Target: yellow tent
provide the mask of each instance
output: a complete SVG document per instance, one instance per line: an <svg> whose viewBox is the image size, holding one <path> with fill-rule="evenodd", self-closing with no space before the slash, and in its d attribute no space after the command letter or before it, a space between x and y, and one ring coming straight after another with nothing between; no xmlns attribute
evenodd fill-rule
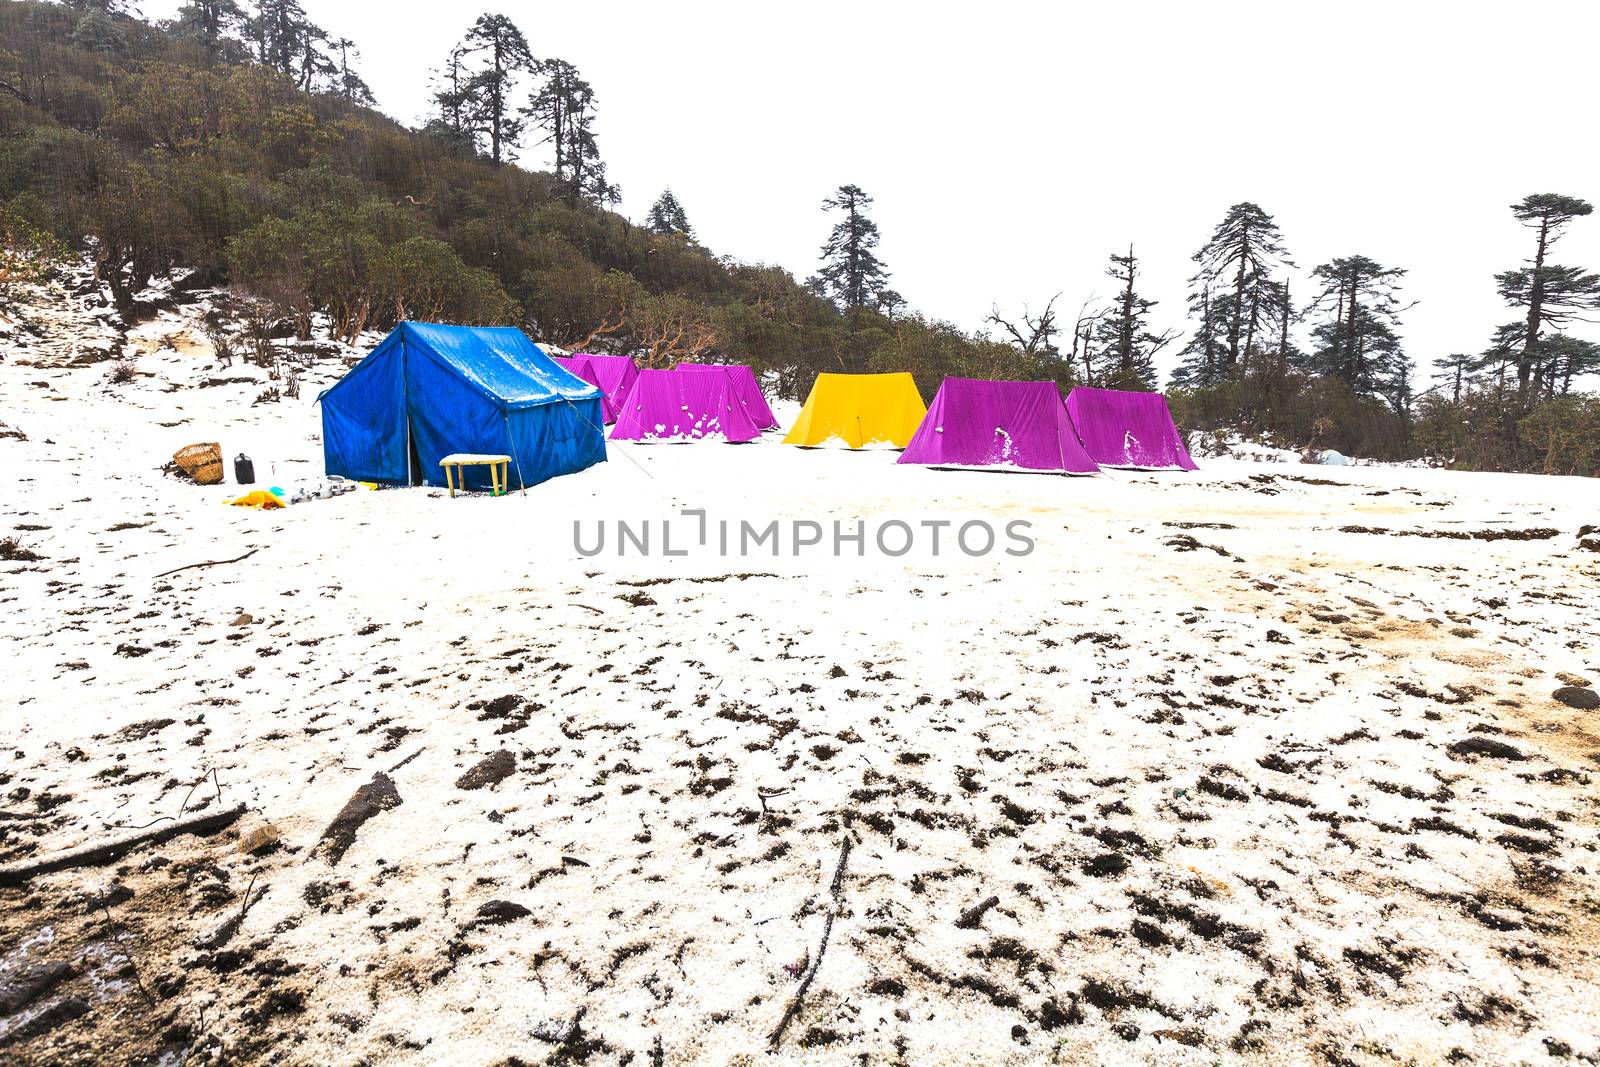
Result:
<svg viewBox="0 0 1600 1067"><path fill-rule="evenodd" d="M886 443L902 448L908 444L927 411L911 374L902 372L881 374L820 373L797 420L785 438L783 443L812 446L838 438L851 448L861 448L871 444Z"/></svg>

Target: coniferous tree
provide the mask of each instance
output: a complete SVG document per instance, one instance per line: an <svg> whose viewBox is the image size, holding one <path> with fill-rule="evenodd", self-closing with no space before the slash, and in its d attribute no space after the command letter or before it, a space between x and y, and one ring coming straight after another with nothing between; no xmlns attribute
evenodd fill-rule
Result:
<svg viewBox="0 0 1600 1067"><path fill-rule="evenodd" d="M1469 382L1473 370L1477 364L1477 357L1462 353L1454 353L1434 360L1435 380L1449 383L1451 391L1451 403L1458 406L1461 401L1463 386Z"/></svg>
<svg viewBox="0 0 1600 1067"><path fill-rule="evenodd" d="M835 194L823 202L824 209L843 211L845 216L833 227L829 238L821 250L823 266L808 284L813 290L847 310L874 307L884 289L889 275L874 251L880 239L879 227L866 215L866 209L873 201L855 184L847 184L839 187Z"/></svg>
<svg viewBox="0 0 1600 1067"><path fill-rule="evenodd" d="M127 51L128 43L125 35L110 11L100 7L89 7L76 23L70 39L74 46L89 52L105 55L121 55Z"/></svg>
<svg viewBox="0 0 1600 1067"><path fill-rule="evenodd" d="M331 41L331 46L337 51L338 57L336 61L337 72L334 88L336 94L352 104L370 107L377 105L369 85L352 68L350 61L352 55L359 55L352 39L341 37Z"/></svg>
<svg viewBox="0 0 1600 1067"><path fill-rule="evenodd" d="M1314 269L1312 276L1321 286L1304 313L1316 321L1312 328L1313 350L1305 361L1310 372L1340 379L1360 396L1388 396L1402 379L1409 383L1410 367L1397 332L1400 312L1399 285L1406 271L1384 266L1364 255L1337 258Z"/></svg>
<svg viewBox="0 0 1600 1067"><path fill-rule="evenodd" d="M1228 354L1225 333L1227 310L1232 304L1231 294L1214 292L1210 284L1203 282L1190 295L1188 301L1190 317L1198 321L1195 332L1181 351L1182 360L1171 377L1171 385L1178 388L1190 387L1197 388L1209 386L1224 380Z"/></svg>
<svg viewBox="0 0 1600 1067"><path fill-rule="evenodd" d="M1572 318L1600 306L1600 274L1548 263L1548 254L1571 220L1592 214L1593 206L1582 199L1555 194L1533 194L1511 207L1514 217L1537 234L1531 265L1497 275L1498 292L1509 306L1524 309L1522 320L1500 327L1481 365L1515 364L1518 402L1523 406L1542 395L1548 395L1556 382L1561 346L1553 342Z"/></svg>
<svg viewBox="0 0 1600 1067"><path fill-rule="evenodd" d="M543 139L553 145L557 194L572 204L584 199L600 204L614 203L621 198L618 190L606 180L604 163L600 160L593 125L595 118L595 97L592 87L571 63L559 59L548 59L537 64L543 81L521 113L547 136Z"/></svg>
<svg viewBox="0 0 1600 1067"><path fill-rule="evenodd" d="M188 0L178 11L168 31L178 38L190 38L198 41L210 60L225 56L237 49L236 35L248 25L248 16L238 0Z"/></svg>
<svg viewBox="0 0 1600 1067"><path fill-rule="evenodd" d="M1291 265L1274 219L1253 203L1243 202L1231 206L1206 243L1192 257L1199 269L1191 280L1190 309L1201 321L1197 334L1185 349L1186 361L1174 380L1187 385L1205 386L1234 377L1241 371L1241 360L1251 357L1259 343L1268 336L1280 313L1280 300L1274 298L1274 272Z"/></svg>
<svg viewBox="0 0 1600 1067"><path fill-rule="evenodd" d="M1548 368L1544 378L1544 399L1569 395L1575 379L1584 375L1600 373L1600 344L1574 337L1566 333L1549 337L1543 343Z"/></svg>
<svg viewBox="0 0 1600 1067"><path fill-rule="evenodd" d="M647 215L647 225L653 233L664 236L675 235L692 240L694 235L684 210L670 188L666 188L651 207Z"/></svg>
<svg viewBox="0 0 1600 1067"><path fill-rule="evenodd" d="M1102 360L1093 384L1107 388L1145 391L1153 389L1157 380L1153 357L1171 341L1171 333L1154 334L1148 324L1150 312L1157 302L1140 296L1136 288L1140 265L1131 243L1126 255L1111 255L1107 275L1118 282L1117 296L1109 312L1098 319L1095 332L1095 346Z"/></svg>
<svg viewBox="0 0 1600 1067"><path fill-rule="evenodd" d="M311 20L298 0L258 0L248 25L258 61L293 79L298 87L307 91L313 89L316 79L330 71L331 65L319 49L328 34Z"/></svg>
<svg viewBox="0 0 1600 1067"><path fill-rule="evenodd" d="M507 16L486 14L480 16L465 36L457 50L462 58L476 57L480 66L465 79L466 99L473 126L488 139L490 161L496 165L514 157L522 136L524 122L514 107L513 100L519 75L532 72L537 65L524 35Z"/></svg>
<svg viewBox="0 0 1600 1067"><path fill-rule="evenodd" d="M431 95L436 111L425 127L428 132L441 138L454 150L469 155L475 155L479 145L479 136L473 113L470 78L464 63L464 56L460 46L452 49L443 69L435 72L431 79L434 87Z"/></svg>

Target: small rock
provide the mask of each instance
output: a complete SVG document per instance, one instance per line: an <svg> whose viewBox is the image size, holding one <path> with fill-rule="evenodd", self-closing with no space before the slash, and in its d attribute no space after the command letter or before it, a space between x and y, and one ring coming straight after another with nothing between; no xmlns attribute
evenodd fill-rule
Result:
<svg viewBox="0 0 1600 1067"><path fill-rule="evenodd" d="M281 834L272 823L263 823L252 830L241 839L238 848L241 853L256 856L266 855L281 846Z"/></svg>
<svg viewBox="0 0 1600 1067"><path fill-rule="evenodd" d="M1483 756L1516 761L1526 760L1525 754L1513 746L1501 741L1479 735L1449 744L1448 751L1455 756Z"/></svg>
<svg viewBox="0 0 1600 1067"><path fill-rule="evenodd" d="M372 781L359 787L325 830L320 840L328 845L327 854L331 864L336 864L353 844L362 825L383 811L400 806L403 802L392 779L387 775L380 772L374 775Z"/></svg>
<svg viewBox="0 0 1600 1067"><path fill-rule="evenodd" d="M24 963L10 970L0 969L0 1016L12 1015L74 973L72 965L61 961L41 961L30 963Z"/></svg>
<svg viewBox="0 0 1600 1067"><path fill-rule="evenodd" d="M473 926L499 925L532 915L531 909L515 902L503 900L491 900L477 908L477 917Z"/></svg>
<svg viewBox="0 0 1600 1067"><path fill-rule="evenodd" d="M1567 706L1580 710L1594 710L1600 707L1600 694L1591 688L1573 685L1557 688L1552 694L1554 699Z"/></svg>
<svg viewBox="0 0 1600 1067"><path fill-rule="evenodd" d="M142 740L173 724L177 720L170 718L156 718L132 723L120 729L115 736L123 741L135 741Z"/></svg>
<svg viewBox="0 0 1600 1067"><path fill-rule="evenodd" d="M242 627L252 625L258 621L252 615L246 612L242 612L234 618L230 624L233 627Z"/></svg>
<svg viewBox="0 0 1600 1067"><path fill-rule="evenodd" d="M549 1018L535 1025L532 1030L532 1035L537 1039L561 1045L572 1043L579 1033L582 1019L586 1012L586 1007L579 1007L571 1019Z"/></svg>
<svg viewBox="0 0 1600 1067"><path fill-rule="evenodd" d="M485 757L459 777L455 783L457 788L464 790L475 790L495 785L515 772L515 758L510 751L501 749Z"/></svg>
<svg viewBox="0 0 1600 1067"><path fill-rule="evenodd" d="M47 1005L30 1015L13 1020L13 1025L4 1035L7 1042L19 1042L51 1031L87 1013L90 1007L86 1000L76 996L68 996Z"/></svg>

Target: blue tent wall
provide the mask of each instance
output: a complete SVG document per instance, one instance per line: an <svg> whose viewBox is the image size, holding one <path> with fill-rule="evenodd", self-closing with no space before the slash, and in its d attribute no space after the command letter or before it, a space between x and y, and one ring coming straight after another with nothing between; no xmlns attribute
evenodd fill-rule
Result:
<svg viewBox="0 0 1600 1067"><path fill-rule="evenodd" d="M562 474L578 471L606 459L599 390L559 366L515 328L471 328L407 322L399 326L339 382L322 394L326 472L352 478L403 484L408 481L408 450L415 454L411 478L433 485L445 485L439 459L454 452L511 455L510 484L534 485ZM468 473L469 488L488 488L488 471L477 467Z"/></svg>
<svg viewBox="0 0 1600 1067"><path fill-rule="evenodd" d="M507 412L499 402L468 383L424 349L407 346L406 409L410 419L412 445L418 465L419 479L431 485L446 485L439 461L451 453L513 454L507 427ZM485 467L467 470L468 488L487 488L490 482Z"/></svg>
<svg viewBox="0 0 1600 1067"><path fill-rule="evenodd" d="M325 399L322 405L323 437L327 472L355 480L406 484L408 466L405 409L404 350L400 334L395 331L337 383L338 400Z"/></svg>
<svg viewBox="0 0 1600 1067"><path fill-rule="evenodd" d="M597 396L592 399L521 409L511 413L509 424L511 446L505 453L516 457L508 473L512 485L524 478L529 486L553 476L548 474L541 476L536 472L562 469L581 470L606 459L601 399Z"/></svg>

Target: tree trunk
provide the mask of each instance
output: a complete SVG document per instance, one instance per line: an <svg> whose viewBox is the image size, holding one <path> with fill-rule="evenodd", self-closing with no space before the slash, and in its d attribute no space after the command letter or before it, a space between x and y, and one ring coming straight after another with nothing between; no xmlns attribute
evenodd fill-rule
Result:
<svg viewBox="0 0 1600 1067"><path fill-rule="evenodd" d="M1523 349L1518 359L1518 390L1519 404L1525 402L1532 373L1539 334L1542 323L1542 307L1544 296L1544 281L1542 271L1549 242L1550 220L1547 213L1541 221L1532 278Z"/></svg>
<svg viewBox="0 0 1600 1067"><path fill-rule="evenodd" d="M1229 369L1230 375L1238 363L1240 352L1240 342L1241 318L1244 306L1243 300L1246 278L1246 270L1249 257L1249 232L1247 227L1243 230L1238 267L1235 282L1235 300L1229 330Z"/></svg>

